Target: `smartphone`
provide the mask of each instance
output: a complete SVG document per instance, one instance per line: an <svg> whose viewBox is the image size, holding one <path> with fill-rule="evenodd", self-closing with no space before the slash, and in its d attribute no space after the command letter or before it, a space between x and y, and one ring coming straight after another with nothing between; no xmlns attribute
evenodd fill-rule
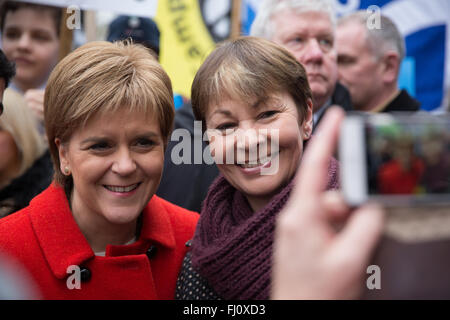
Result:
<svg viewBox="0 0 450 320"><path fill-rule="evenodd" d="M343 195L348 203L355 206L359 205L369 200L373 200L388 206L443 205L450 205L450 116L446 115L434 116L424 112L412 114L348 114L341 129L339 140L340 177Z"/></svg>

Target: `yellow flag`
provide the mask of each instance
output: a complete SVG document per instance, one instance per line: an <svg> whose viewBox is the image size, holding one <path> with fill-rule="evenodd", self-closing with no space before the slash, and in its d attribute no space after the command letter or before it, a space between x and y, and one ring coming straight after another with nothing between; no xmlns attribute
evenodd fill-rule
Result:
<svg viewBox="0 0 450 320"><path fill-rule="evenodd" d="M182 95L186 97L190 97L190 90L193 79L198 69L204 60L214 47L215 43L208 31L204 23L200 9L198 0L159 0L158 5L156 19L160 33L160 62L165 70L171 78L174 92Z"/></svg>

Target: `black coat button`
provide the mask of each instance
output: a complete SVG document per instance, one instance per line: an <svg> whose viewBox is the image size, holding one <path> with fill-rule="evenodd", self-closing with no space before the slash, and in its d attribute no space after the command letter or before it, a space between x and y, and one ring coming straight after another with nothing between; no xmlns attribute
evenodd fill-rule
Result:
<svg viewBox="0 0 450 320"><path fill-rule="evenodd" d="M90 280L91 276L91 272L88 268L84 267L81 267L80 270L80 274L81 280L82 282L86 282Z"/></svg>
<svg viewBox="0 0 450 320"><path fill-rule="evenodd" d="M154 245L153 245L147 250L146 254L148 258L149 259L153 259L157 252L157 247Z"/></svg>

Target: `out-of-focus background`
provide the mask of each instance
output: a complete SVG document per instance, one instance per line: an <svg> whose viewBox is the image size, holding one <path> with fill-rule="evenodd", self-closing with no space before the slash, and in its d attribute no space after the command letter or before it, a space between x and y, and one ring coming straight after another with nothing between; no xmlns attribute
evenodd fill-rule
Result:
<svg viewBox="0 0 450 320"><path fill-rule="evenodd" d="M189 98L191 83L196 71L215 43L228 38L249 33L251 24L260 4L259 0L84 0L28 0L22 2L30 2L58 6L65 10L67 26L71 26L60 40L70 43L70 50L88 41L108 39L112 21L122 15L130 16L120 25L131 34L142 36L148 26L137 18L151 18L156 24L160 34L153 39L159 46L159 60L170 76L174 86L176 106L181 106L184 97ZM423 111L441 111L449 105L450 79L450 0L333 0L338 14L342 15L359 9L378 8L395 22L406 40L407 56L403 62L399 82L401 88L407 89L409 93L421 102Z"/></svg>

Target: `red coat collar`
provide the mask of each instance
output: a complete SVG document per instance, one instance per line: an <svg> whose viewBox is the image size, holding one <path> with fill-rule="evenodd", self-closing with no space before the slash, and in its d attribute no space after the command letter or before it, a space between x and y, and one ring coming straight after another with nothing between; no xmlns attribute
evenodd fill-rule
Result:
<svg viewBox="0 0 450 320"><path fill-rule="evenodd" d="M82 265L84 261L94 258L95 256L86 239L73 218L64 190L53 183L50 187L31 201L29 208L31 223L43 253L52 271L57 278L61 279L67 276L67 268L71 265ZM132 247L142 246L144 241L149 247L151 243L157 242L159 245L170 248L174 248L176 243L169 215L160 198L153 196L149 203L143 210L143 217L141 233L136 245L129 245ZM120 252L126 246L108 246L107 251L107 256L113 252Z"/></svg>

